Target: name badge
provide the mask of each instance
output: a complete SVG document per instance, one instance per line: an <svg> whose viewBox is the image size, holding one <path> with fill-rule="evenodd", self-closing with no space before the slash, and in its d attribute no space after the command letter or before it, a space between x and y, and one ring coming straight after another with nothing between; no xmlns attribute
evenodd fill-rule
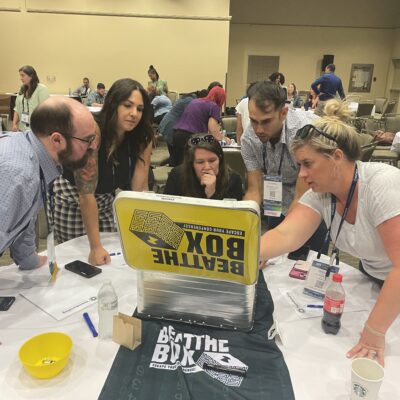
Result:
<svg viewBox="0 0 400 400"><path fill-rule="evenodd" d="M264 175L263 184L263 201L264 215L275 217L280 217L282 213L282 177L278 176Z"/></svg>
<svg viewBox="0 0 400 400"><path fill-rule="evenodd" d="M333 258L329 262L325 261L325 262L320 259L315 259L313 262L308 274L303 293L322 300L324 299L326 290L331 280L330 281L329 277L331 273L336 273L339 271L339 267L333 265Z"/></svg>
<svg viewBox="0 0 400 400"><path fill-rule="evenodd" d="M21 118L21 122L26 123L24 124L29 125L30 121L30 117L28 112L22 112Z"/></svg>

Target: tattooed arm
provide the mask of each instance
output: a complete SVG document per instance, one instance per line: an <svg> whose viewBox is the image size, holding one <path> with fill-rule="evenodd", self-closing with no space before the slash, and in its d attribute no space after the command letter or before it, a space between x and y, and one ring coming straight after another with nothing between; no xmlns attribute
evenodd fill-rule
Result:
<svg viewBox="0 0 400 400"><path fill-rule="evenodd" d="M110 262L111 260L109 254L103 247L100 240L99 225L99 220L97 203L95 197L95 192L98 180L98 150L94 150L93 154L89 158L85 167L75 172L75 180L79 194L80 207L83 220L87 234L90 246L90 251L88 259L89 263L93 265L102 265Z"/></svg>

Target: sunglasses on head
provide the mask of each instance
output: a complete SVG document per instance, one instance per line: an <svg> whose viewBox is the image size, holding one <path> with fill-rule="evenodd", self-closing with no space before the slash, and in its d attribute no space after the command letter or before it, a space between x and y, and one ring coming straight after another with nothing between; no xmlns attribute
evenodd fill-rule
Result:
<svg viewBox="0 0 400 400"><path fill-rule="evenodd" d="M316 132L317 135L321 135L328 139L338 143L337 139L331 135L321 130L310 124L307 124L298 130L296 134L296 138L304 139L314 132Z"/></svg>
<svg viewBox="0 0 400 400"><path fill-rule="evenodd" d="M203 142L211 143L215 140L213 135L204 135L206 136L194 137L189 140L189 141L191 145L197 145Z"/></svg>

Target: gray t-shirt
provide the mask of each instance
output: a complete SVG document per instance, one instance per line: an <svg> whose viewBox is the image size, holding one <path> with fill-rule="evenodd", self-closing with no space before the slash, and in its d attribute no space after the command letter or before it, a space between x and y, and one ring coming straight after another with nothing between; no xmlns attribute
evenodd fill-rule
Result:
<svg viewBox="0 0 400 400"><path fill-rule="evenodd" d="M358 201L356 220L354 225L344 221L337 243L338 248L356 257L361 259L364 269L371 275L383 281L392 267L392 263L387 255L377 228L380 224L400 214L400 169L381 163L369 163L357 162L359 174ZM316 193L309 189L298 202L311 208L321 215L328 227L331 221L331 195L327 193ZM341 217L336 211L332 224L332 238L336 238Z"/></svg>
<svg viewBox="0 0 400 400"><path fill-rule="evenodd" d="M310 124L318 118L312 113L297 109L289 109L282 131L280 141L273 146L268 142L264 144L259 140L250 124L245 131L241 139L241 152L247 171L262 171L264 175L278 175L281 156L282 160L281 171L283 186L283 214L286 215L289 207L293 200L298 172L298 167L294 157L290 154L289 149L290 144L298 130L305 125Z"/></svg>

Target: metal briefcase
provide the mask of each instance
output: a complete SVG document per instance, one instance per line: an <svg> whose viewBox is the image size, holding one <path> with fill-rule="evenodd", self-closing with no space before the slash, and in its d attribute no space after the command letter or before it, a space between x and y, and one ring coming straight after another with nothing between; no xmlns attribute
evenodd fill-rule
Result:
<svg viewBox="0 0 400 400"><path fill-rule="evenodd" d="M130 191L119 193L114 202L114 210L124 256L127 264L138 270L138 314L148 317L232 329L251 330L253 323L258 264L260 228L259 207L254 201L223 201L191 198Z"/></svg>

